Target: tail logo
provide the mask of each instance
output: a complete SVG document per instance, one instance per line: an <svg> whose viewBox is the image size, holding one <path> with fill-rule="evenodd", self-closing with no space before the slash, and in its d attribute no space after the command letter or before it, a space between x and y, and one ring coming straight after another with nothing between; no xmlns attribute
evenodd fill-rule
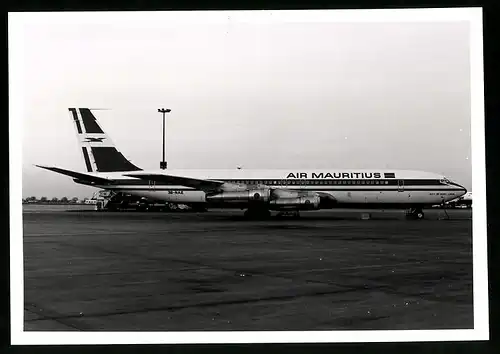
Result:
<svg viewBox="0 0 500 354"><path fill-rule="evenodd" d="M103 141L106 138L102 137L97 138L95 137L86 137L87 140L83 141L86 142L99 142L99 143Z"/></svg>

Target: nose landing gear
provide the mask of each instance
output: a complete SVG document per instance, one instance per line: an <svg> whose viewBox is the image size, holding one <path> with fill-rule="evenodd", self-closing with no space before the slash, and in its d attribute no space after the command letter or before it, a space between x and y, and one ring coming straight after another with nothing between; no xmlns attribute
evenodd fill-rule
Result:
<svg viewBox="0 0 500 354"><path fill-rule="evenodd" d="M443 199L443 203L442 201L441 206L446 216L444 219L447 220L451 219L450 218L446 210L446 205Z"/></svg>
<svg viewBox="0 0 500 354"><path fill-rule="evenodd" d="M415 220L419 220L423 219L425 215L422 209L423 208L418 207L417 208L413 208L409 209L406 213L406 217L409 219Z"/></svg>

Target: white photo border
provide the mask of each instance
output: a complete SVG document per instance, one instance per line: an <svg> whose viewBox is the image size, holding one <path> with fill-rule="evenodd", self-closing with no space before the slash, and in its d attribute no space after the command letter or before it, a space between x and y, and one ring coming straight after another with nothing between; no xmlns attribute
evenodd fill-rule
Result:
<svg viewBox="0 0 500 354"><path fill-rule="evenodd" d="M11 340L13 345L96 344L153 344L210 343L325 343L368 342L406 342L489 340L487 245L485 143L482 8L472 8L365 10L290 10L250 11L128 12L69 12L9 13L9 73L10 213L10 228ZM24 331L24 298L22 196L22 146L24 106L23 101L23 25L34 22L87 23L117 21L132 22L138 16L147 16L168 19L168 23L224 23L228 21L253 23L284 22L401 22L447 22L466 21L470 23L471 105L472 182L474 194L473 227L473 279L474 329L460 330L434 330L306 331L239 331L217 332L213 331L191 332L103 332Z"/></svg>

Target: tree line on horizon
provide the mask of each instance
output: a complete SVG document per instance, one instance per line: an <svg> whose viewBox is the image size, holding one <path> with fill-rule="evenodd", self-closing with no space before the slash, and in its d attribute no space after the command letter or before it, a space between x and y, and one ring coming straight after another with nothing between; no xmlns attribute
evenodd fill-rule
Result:
<svg viewBox="0 0 500 354"><path fill-rule="evenodd" d="M42 196L39 200L36 196L31 196L29 197L21 199L23 204L30 203L40 203L61 204L79 204L86 203L84 202L90 198L85 198L81 200L77 197L70 198L66 197L63 197L59 199L56 197L54 197L50 199L48 197Z"/></svg>

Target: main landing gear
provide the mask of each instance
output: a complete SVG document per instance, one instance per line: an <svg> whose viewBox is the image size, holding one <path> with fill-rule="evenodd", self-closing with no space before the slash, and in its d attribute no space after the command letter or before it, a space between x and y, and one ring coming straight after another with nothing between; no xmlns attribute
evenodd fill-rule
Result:
<svg viewBox="0 0 500 354"><path fill-rule="evenodd" d="M425 216L423 211L422 208L416 207L418 208L413 208L409 209L406 213L406 215L408 219L419 220L423 219L424 217Z"/></svg>
<svg viewBox="0 0 500 354"><path fill-rule="evenodd" d="M299 219L300 217L300 213L297 209L296 211L283 211L279 212L276 216L278 218L289 216L290 216L295 219Z"/></svg>
<svg viewBox="0 0 500 354"><path fill-rule="evenodd" d="M195 205L196 206L192 206L192 210L195 212L199 213L206 212L208 211L206 207L205 206L201 206Z"/></svg>
<svg viewBox="0 0 500 354"><path fill-rule="evenodd" d="M247 219L255 220L262 219L267 219L271 217L271 213L268 209L258 208L248 208L244 213L244 217Z"/></svg>
<svg viewBox="0 0 500 354"><path fill-rule="evenodd" d="M271 214L270 210L257 208L258 209L251 208L247 209L244 213L244 217L247 219L252 220L266 220L270 218ZM289 210L291 211L285 210L287 211L281 211L275 216L278 218L286 217L289 216L295 219L299 219L300 217L300 212L297 210Z"/></svg>

